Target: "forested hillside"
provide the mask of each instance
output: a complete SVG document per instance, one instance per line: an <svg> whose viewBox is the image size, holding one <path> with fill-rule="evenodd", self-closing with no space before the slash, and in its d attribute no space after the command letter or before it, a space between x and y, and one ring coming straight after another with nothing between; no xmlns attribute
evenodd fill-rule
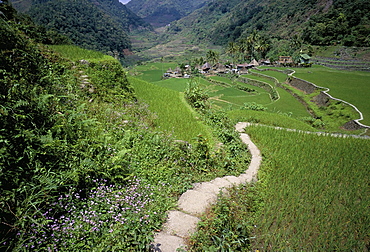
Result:
<svg viewBox="0 0 370 252"><path fill-rule="evenodd" d="M187 15L193 11L203 6L205 3L211 0L168 0L164 1L154 0L131 0L127 5L128 9L129 8L139 16L143 18L154 26L159 27L164 26Z"/></svg>
<svg viewBox="0 0 370 252"><path fill-rule="evenodd" d="M313 0L287 1L279 0L275 1L267 0L254 0L232 1L219 0L210 2L205 6L180 20L171 24L168 30L173 34L182 34L182 36L190 37L196 40L207 40L215 44L224 45L228 42L237 40L240 38L248 36L254 30L267 34L272 38L283 39L290 39L294 38L303 42L320 45L328 45L336 43L341 43L345 45L370 46L370 2L363 0L350 1L346 0L334 1L329 0L323 1Z"/></svg>
<svg viewBox="0 0 370 252"><path fill-rule="evenodd" d="M60 33L70 38L75 44L88 49L92 49L116 54L120 54L123 49L131 49L131 44L127 34L130 30L139 29L146 29L150 30L151 26L128 9L117 0L112 1L104 0L98 0L94 1L88 0L75 1L71 0L51 0L47 1L37 0L32 1L28 0L12 0L15 7L31 16L35 22L49 29L54 29Z"/></svg>

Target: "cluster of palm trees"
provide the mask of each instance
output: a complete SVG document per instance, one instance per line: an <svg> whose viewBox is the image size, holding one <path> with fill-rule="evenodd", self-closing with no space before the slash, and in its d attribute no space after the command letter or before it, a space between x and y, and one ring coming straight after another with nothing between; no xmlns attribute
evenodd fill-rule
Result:
<svg viewBox="0 0 370 252"><path fill-rule="evenodd" d="M218 62L219 62L220 56L221 55L217 52L212 50L208 50L210 51L207 51L206 56L205 58L202 57L193 59L193 61L194 65L198 65L201 66L207 62L213 65Z"/></svg>
<svg viewBox="0 0 370 252"><path fill-rule="evenodd" d="M259 35L255 29L249 36L240 40L236 42L229 42L226 52L233 58L233 62L240 61L246 61L254 59L258 60L262 58L265 58L270 46L267 41L266 37Z"/></svg>

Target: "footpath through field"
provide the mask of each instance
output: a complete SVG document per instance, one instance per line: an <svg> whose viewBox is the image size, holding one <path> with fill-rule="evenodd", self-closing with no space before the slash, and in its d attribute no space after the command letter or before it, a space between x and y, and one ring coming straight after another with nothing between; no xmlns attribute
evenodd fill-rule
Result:
<svg viewBox="0 0 370 252"><path fill-rule="evenodd" d="M178 249L182 249L186 252L185 242L186 238L190 237L196 230L197 224L200 220L199 218L212 204L216 202L219 192L235 185L251 182L257 180L257 172L260 166L262 159L260 152L256 145L252 142L247 134L243 133L244 129L248 124L243 122L236 124L235 128L239 133L243 143L247 145L252 157L249 167L244 174L237 177L235 176L228 176L221 178L217 178L209 182L197 183L194 188L185 192L180 198L178 202L178 210L173 210L168 213L168 219L164 226L163 230L155 235L155 244L152 244L152 251L170 252L174 252Z"/></svg>
<svg viewBox="0 0 370 252"><path fill-rule="evenodd" d="M299 132L305 134L315 134L325 136L341 137L370 138L366 136L351 135L316 132L302 131L298 130L244 122L240 122L235 125L236 131L240 132L240 137L243 143L247 145L252 157L251 162L247 170L239 176L228 176L221 178L217 178L209 182L198 183L194 185L194 188L187 191L178 199L178 210L169 211L167 221L164 225L163 230L155 235L154 245L152 243L152 251L163 252L176 252L178 248L181 251L186 251L186 247L185 240L196 232L197 225L200 220L199 217L213 204L217 201L217 196L221 190L225 190L235 185L252 182L257 180L257 172L260 166L262 159L260 151L244 131L245 127L252 126L271 127L280 130Z"/></svg>

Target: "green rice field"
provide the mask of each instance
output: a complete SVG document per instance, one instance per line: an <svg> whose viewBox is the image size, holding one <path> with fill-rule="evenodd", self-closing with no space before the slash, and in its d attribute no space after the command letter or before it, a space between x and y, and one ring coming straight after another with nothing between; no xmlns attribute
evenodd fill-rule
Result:
<svg viewBox="0 0 370 252"><path fill-rule="evenodd" d="M130 77L129 80L135 90L135 92L142 102L149 104L149 109L156 114L157 118L155 121L158 130L166 131L171 133L176 137L181 140L192 142L197 135L202 135L206 138L212 140L211 130L203 124L197 119L197 115L190 107L185 100L182 93L155 85L145 81Z"/></svg>
<svg viewBox="0 0 370 252"><path fill-rule="evenodd" d="M367 125L370 125L370 108L369 104L370 90L370 72L356 72L339 70L335 70L325 67L314 67L309 69L297 69L294 76L301 78L314 83L319 86L326 87L330 89L329 94L336 98L338 98L348 102L354 105L363 113L364 118L365 119L361 122Z"/></svg>
<svg viewBox="0 0 370 252"><path fill-rule="evenodd" d="M368 72L349 71L332 69L327 67L315 65L313 67L307 68L290 68L295 71L294 76L311 82L319 86L325 87L330 89L329 94L336 98L346 101L354 105L362 112L364 119L361 123L368 125L370 125L370 109L368 96L370 98L370 73ZM279 72L271 71L265 71L261 73L280 79L283 78L278 76ZM281 67L276 67L275 69L285 70L288 68ZM264 69L269 67L260 67ZM283 76L285 74L279 73Z"/></svg>
<svg viewBox="0 0 370 252"><path fill-rule="evenodd" d="M370 143L369 139L339 138L306 134L255 126L246 128L246 131L257 144L265 158L262 167L259 172L259 178L263 185L263 207L256 221L256 226L253 243L253 247L262 251L366 251L370 236L369 230L370 216L370 190L369 186L370 180Z"/></svg>

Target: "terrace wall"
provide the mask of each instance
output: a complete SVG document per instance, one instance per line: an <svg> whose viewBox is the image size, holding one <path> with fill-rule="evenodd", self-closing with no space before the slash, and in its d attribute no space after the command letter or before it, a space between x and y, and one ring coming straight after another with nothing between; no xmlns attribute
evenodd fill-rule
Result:
<svg viewBox="0 0 370 252"><path fill-rule="evenodd" d="M349 130L353 130L365 128L370 128L369 126L360 123L359 121L363 119L363 116L361 112L354 105L340 99L335 98L328 94L329 90L328 88L320 87L310 82L291 76L288 80L288 83L292 86L306 93L306 94L310 94L314 92L318 89L326 89L325 91L321 91L320 94L315 97L314 100L319 106L326 106L329 101L332 100L339 101L347 104L354 108L360 115L360 118L355 120L350 121L343 125L343 128Z"/></svg>
<svg viewBox="0 0 370 252"><path fill-rule="evenodd" d="M307 81L291 76L288 80L289 85L290 85L306 93L306 94L310 94L316 91L317 87L311 83Z"/></svg>

